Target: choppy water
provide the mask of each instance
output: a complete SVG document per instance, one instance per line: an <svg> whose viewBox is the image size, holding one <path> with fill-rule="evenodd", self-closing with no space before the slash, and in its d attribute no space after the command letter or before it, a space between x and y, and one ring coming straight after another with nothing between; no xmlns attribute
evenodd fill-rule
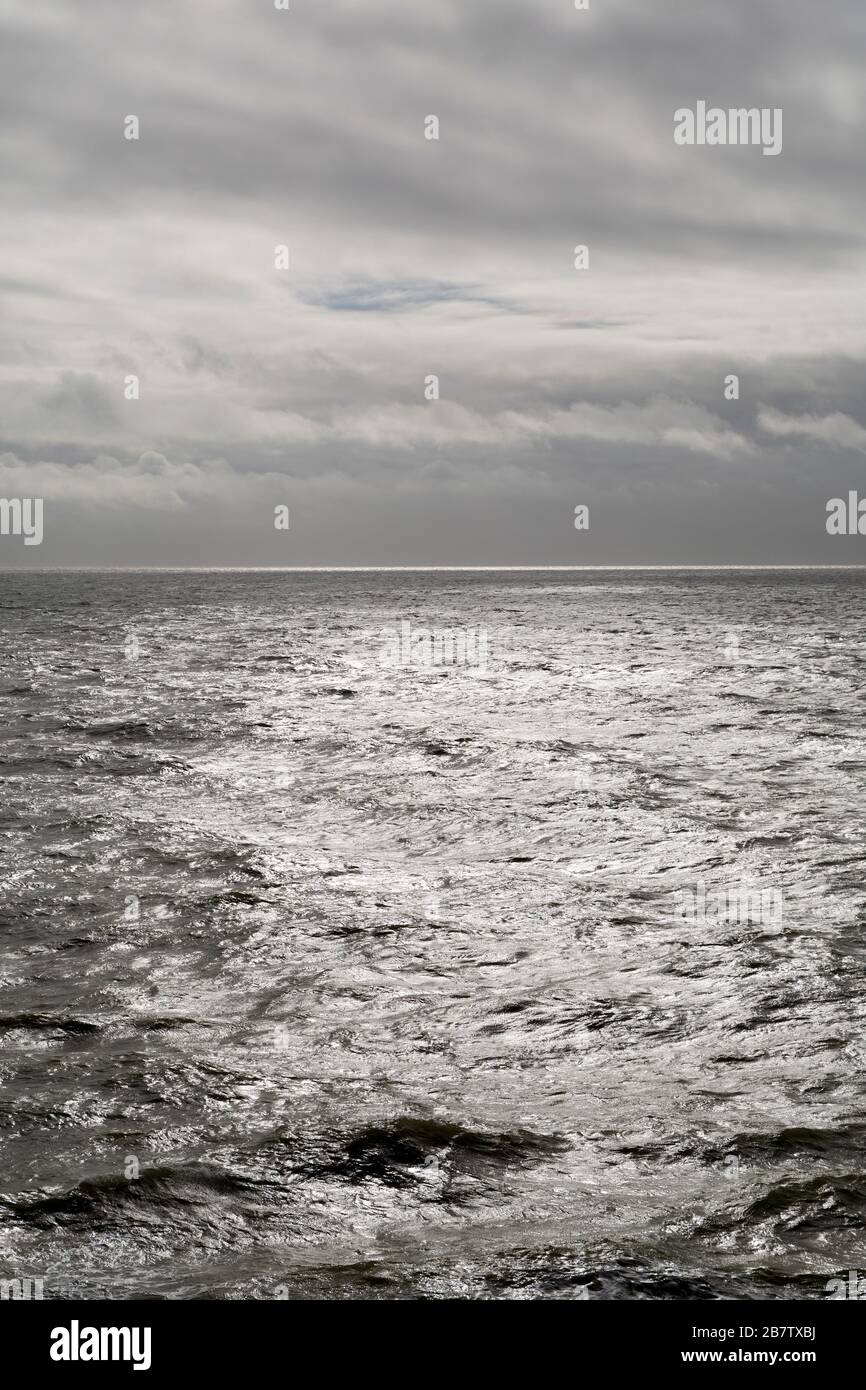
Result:
<svg viewBox="0 0 866 1390"><path fill-rule="evenodd" d="M864 702L866 578L854 572L2 574L0 581L2 752L2 957L0 979L0 1276L44 1276L47 1296L239 1297L796 1298L816 1296L837 1271L866 1266ZM400 625L464 635L464 664L398 665ZM774 893L772 912L718 910L744 893Z"/></svg>

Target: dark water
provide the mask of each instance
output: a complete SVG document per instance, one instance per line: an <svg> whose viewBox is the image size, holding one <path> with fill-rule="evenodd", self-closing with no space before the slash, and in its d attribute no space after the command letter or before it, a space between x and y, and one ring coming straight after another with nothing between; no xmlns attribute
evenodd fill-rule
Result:
<svg viewBox="0 0 866 1390"><path fill-rule="evenodd" d="M820 1296L829 1277L866 1263L864 701L866 580L858 573L252 573L2 574L2 960L0 970L0 1276L45 1278L47 1295L178 1297L802 1298ZM400 649L400 623L448 637Z"/></svg>

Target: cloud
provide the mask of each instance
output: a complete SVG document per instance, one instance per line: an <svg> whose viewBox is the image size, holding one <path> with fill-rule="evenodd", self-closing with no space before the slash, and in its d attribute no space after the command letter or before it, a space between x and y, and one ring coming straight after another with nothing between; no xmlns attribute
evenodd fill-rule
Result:
<svg viewBox="0 0 866 1390"><path fill-rule="evenodd" d="M144 509L156 513L179 510L194 502L222 500L230 502L241 491L242 481L223 461L208 461L199 465L172 462L160 454L148 451L126 464L111 456L99 456L90 462L71 466L51 461L25 462L10 453L0 454L0 492L5 496L40 496L48 501L66 503L103 513Z"/></svg>
<svg viewBox="0 0 866 1390"><path fill-rule="evenodd" d="M592 558L675 560L693 543L699 557L737 553L736 514L767 561L823 554L823 522L812 532L816 488L832 473L844 489L864 451L858 419L865 366L863 68L866 14L860 0L834 0L819 24L812 0L655 0L607 0L585 12L546 0L332 1L277 11L265 0L162 0L126 7L109 0L6 0L0 19L0 157L9 207L0 290L0 401L7 490L29 479L75 513L62 556L114 554L123 522L135 529L138 562L192 554L219 562L236 518L286 487L302 499L308 561L334 562L334 547L372 563L419 552L417 529L436 516L438 555L452 563L572 555L558 520L571 495L591 491L608 523L594 522ZM673 112L704 97L712 104L784 107L785 151L774 161L749 148L685 149L673 145ZM225 552L255 562L260 543L254 531ZM348 494L365 523L344 532L341 509ZM722 383L730 372L741 377L741 400L725 401ZM141 139L123 139L124 116L139 116ZM575 245L590 246L590 270L575 270ZM127 374L140 377L140 400L124 399ZM423 399L428 375L440 377L440 400ZM290 270L275 269L274 250L289 245ZM423 138L427 115L438 115L440 139ZM166 539L169 519L183 520L183 536Z"/></svg>
<svg viewBox="0 0 866 1390"><path fill-rule="evenodd" d="M759 415L759 424L762 429L779 438L806 438L834 448L866 452L866 429L850 416L837 412L823 417L815 415L787 416L775 410L762 410Z"/></svg>

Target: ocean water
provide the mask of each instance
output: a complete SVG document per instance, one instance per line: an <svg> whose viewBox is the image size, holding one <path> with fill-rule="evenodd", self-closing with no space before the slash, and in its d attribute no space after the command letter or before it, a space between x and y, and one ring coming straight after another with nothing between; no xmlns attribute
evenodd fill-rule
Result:
<svg viewBox="0 0 866 1390"><path fill-rule="evenodd" d="M857 571L247 572L2 573L0 577L2 741L0 1031L0 1278L43 1278L46 1298L797 1298L821 1296L829 1279L866 1263L864 700L866 577Z"/></svg>

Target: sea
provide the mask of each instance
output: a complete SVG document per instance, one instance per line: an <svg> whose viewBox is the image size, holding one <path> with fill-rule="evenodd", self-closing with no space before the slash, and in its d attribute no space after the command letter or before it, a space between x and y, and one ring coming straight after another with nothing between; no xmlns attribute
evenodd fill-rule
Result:
<svg viewBox="0 0 866 1390"><path fill-rule="evenodd" d="M5 571L0 576L0 1277L7 1297L30 1279L51 1299L813 1299L866 1263L866 833L866 569Z"/></svg>

